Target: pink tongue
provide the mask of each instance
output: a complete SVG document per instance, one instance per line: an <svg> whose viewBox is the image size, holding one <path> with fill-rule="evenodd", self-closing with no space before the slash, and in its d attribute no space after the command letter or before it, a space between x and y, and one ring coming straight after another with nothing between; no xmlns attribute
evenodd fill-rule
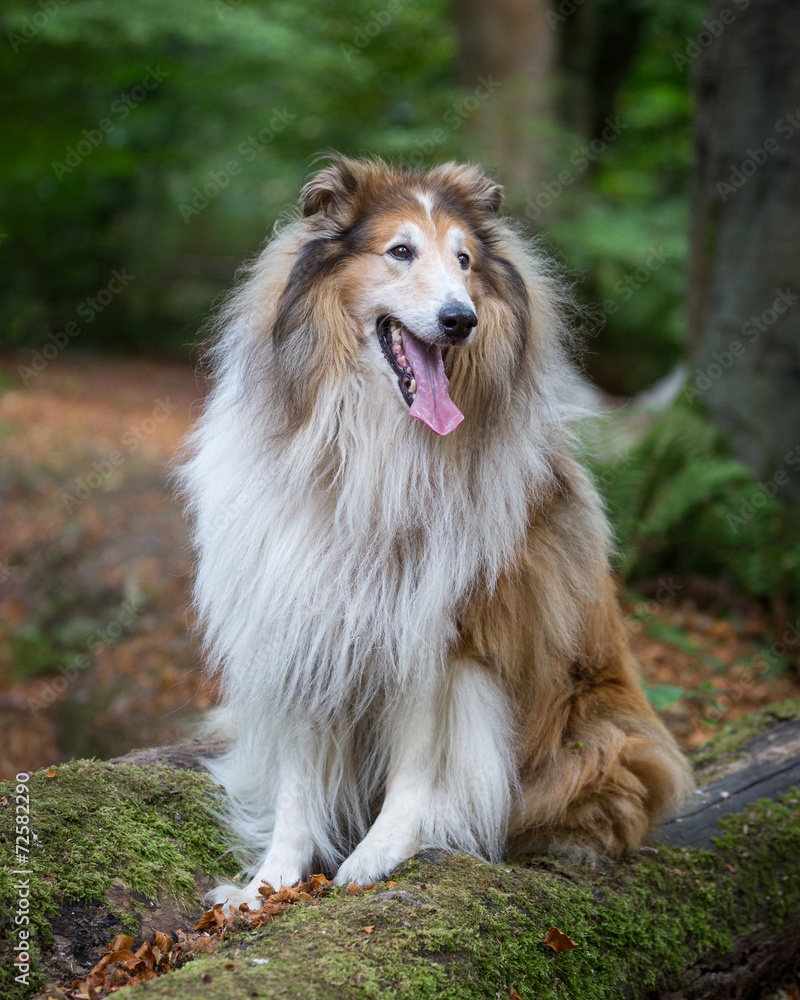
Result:
<svg viewBox="0 0 800 1000"><path fill-rule="evenodd" d="M441 349L437 346L425 344L404 329L403 334L403 349L413 371L417 386L416 396L409 410L410 415L419 419L440 436L445 436L455 429L464 419L463 415L451 400L449 394L449 381L445 373Z"/></svg>

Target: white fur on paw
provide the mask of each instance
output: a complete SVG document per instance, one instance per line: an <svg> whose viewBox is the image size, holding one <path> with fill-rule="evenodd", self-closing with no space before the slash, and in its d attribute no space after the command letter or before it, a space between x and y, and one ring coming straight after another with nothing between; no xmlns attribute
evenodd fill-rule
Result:
<svg viewBox="0 0 800 1000"><path fill-rule="evenodd" d="M373 884L384 878L399 864L414 854L418 849L418 845L409 846L408 851L383 845L374 846L363 843L342 863L334 879L336 885L345 885L352 882L362 885Z"/></svg>
<svg viewBox="0 0 800 1000"><path fill-rule="evenodd" d="M258 871L251 884L261 885L265 882L269 883L276 891L283 887L290 887L295 885L304 878L306 866L302 865L295 860L289 862L270 864L268 860Z"/></svg>
<svg viewBox="0 0 800 1000"><path fill-rule="evenodd" d="M211 889L204 897L206 904L210 907L219 903L223 903L223 913L235 912L242 903L247 903L251 910L261 908L265 897L259 891L266 881L276 891L285 886L293 886L302 879L303 871L297 859L291 859L273 861L268 857L254 878L248 883L241 885L222 884Z"/></svg>
<svg viewBox="0 0 800 1000"><path fill-rule="evenodd" d="M208 909L219 903L223 903L223 912L227 914L237 911L241 903L246 903L252 911L260 909L264 898L258 891L260 883L256 884L252 882L244 886L220 885L209 890L204 897L204 901Z"/></svg>

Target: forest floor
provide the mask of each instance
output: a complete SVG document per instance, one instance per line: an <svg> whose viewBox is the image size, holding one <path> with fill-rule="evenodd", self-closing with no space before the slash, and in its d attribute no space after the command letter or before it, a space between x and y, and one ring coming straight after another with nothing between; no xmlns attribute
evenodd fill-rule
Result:
<svg viewBox="0 0 800 1000"><path fill-rule="evenodd" d="M79 756L111 757L135 747L160 745L191 738L214 702L214 687L203 678L197 639L192 636L188 594L192 562L184 520L167 478L181 440L200 409L204 386L186 363L57 357L23 385L17 367L30 359L8 355L0 359L0 436L3 448L0 484L4 515L0 521L0 778ZM698 747L724 723L769 702L800 694L796 643L788 653L774 646L768 619L758 602L731 598L713 581L666 579L642 582L627 591L630 635L651 698L683 746Z"/></svg>

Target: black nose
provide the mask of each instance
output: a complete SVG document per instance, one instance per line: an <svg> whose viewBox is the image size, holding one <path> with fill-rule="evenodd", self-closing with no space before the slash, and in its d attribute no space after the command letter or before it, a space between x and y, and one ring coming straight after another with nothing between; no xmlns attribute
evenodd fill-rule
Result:
<svg viewBox="0 0 800 1000"><path fill-rule="evenodd" d="M439 323L442 333L452 339L466 339L477 324L477 317L473 310L458 303L453 303L442 308L439 314Z"/></svg>

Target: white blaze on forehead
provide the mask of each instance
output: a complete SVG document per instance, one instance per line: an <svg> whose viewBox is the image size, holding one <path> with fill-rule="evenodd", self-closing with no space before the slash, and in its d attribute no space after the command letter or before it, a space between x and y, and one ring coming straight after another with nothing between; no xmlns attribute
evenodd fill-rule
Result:
<svg viewBox="0 0 800 1000"><path fill-rule="evenodd" d="M430 221L433 222L432 212L434 201L433 196L428 192L417 192L416 197L425 208Z"/></svg>

